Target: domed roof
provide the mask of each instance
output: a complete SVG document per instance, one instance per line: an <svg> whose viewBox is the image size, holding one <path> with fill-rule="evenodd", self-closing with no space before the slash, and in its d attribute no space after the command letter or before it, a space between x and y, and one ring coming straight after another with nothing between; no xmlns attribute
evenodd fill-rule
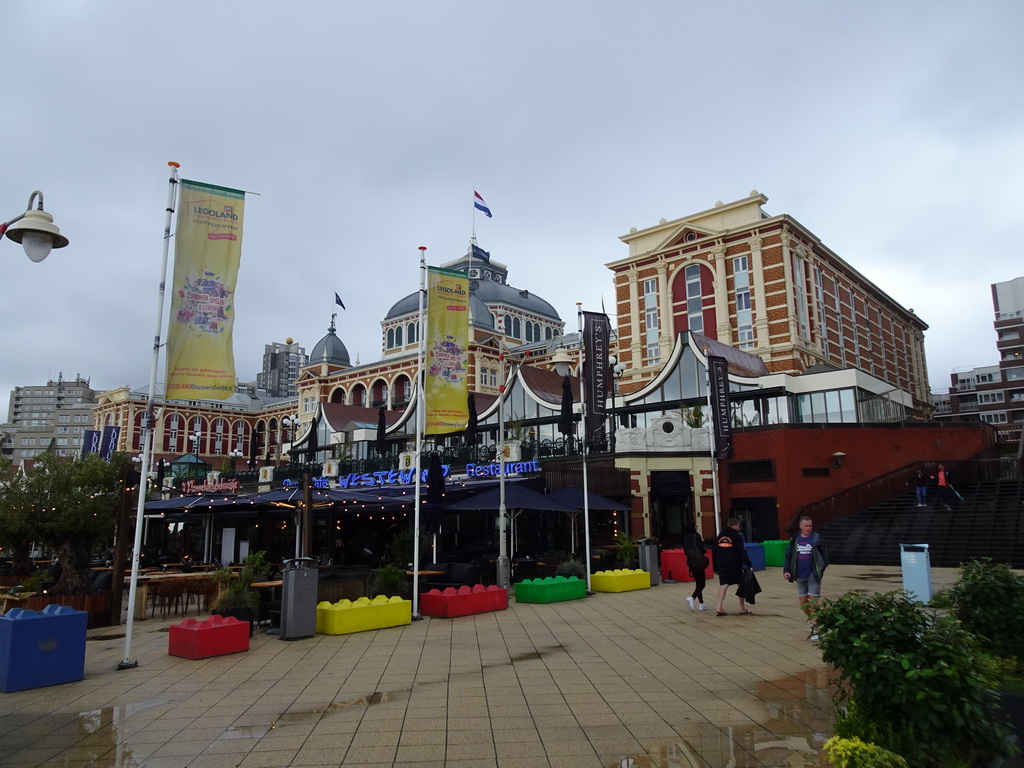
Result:
<svg viewBox="0 0 1024 768"><path fill-rule="evenodd" d="M325 362L341 366L351 367L349 352L343 342L336 336L333 318L328 332L313 348L309 355L309 365Z"/></svg>
<svg viewBox="0 0 1024 768"><path fill-rule="evenodd" d="M499 303L518 308L556 321L561 319L554 307L543 299L527 290L515 288L509 285L490 280L471 281L471 293L488 304L494 304Z"/></svg>
<svg viewBox="0 0 1024 768"><path fill-rule="evenodd" d="M475 293L474 281L471 281L470 304L470 319L474 326L483 328L494 329L494 319L486 304ZM419 312L419 293L417 292L405 297L394 304L385 317L385 321L410 314Z"/></svg>

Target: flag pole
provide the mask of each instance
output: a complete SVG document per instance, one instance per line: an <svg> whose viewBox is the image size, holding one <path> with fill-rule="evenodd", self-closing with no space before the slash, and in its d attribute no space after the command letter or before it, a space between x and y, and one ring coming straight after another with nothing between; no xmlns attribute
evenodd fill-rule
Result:
<svg viewBox="0 0 1024 768"><path fill-rule="evenodd" d="M419 610L419 569L421 495L421 457L425 417L426 400L424 386L424 367L426 336L425 302L427 286L427 267L425 258L426 246L420 246L420 274L418 348L417 355L417 373L416 442L414 467L415 471L413 579L413 600L412 613L414 618L421 618Z"/></svg>
<svg viewBox="0 0 1024 768"><path fill-rule="evenodd" d="M586 385L584 379L584 356L585 352L584 335L584 323L582 307L582 302L577 302L578 325L580 336L580 363L579 372L581 411L581 421L583 438L582 455L582 473L584 504L583 509L584 519L585 557L587 584L586 588L588 593L592 592L591 585L591 574L589 510L588 471L587 463L588 449L587 418Z"/></svg>
<svg viewBox="0 0 1024 768"><path fill-rule="evenodd" d="M169 180L161 270L158 293L156 326L146 410L141 426L141 441L142 455L132 558L123 659L117 666L118 670L138 667L138 661L131 658L131 648L138 583L146 494L146 482L149 471L155 428L153 423L156 391L156 380L158 372L166 278L172 225L178 182L178 162L171 161L167 163L171 170ZM114 562L113 567L113 578L122 578L122 564Z"/></svg>

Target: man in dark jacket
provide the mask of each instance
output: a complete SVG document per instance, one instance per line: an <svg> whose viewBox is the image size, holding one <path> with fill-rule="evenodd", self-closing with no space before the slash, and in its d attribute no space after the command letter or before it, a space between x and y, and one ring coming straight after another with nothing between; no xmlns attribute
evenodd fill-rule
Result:
<svg viewBox="0 0 1024 768"><path fill-rule="evenodd" d="M800 606L807 617L811 633L810 639L813 643L818 641L813 622L813 602L819 598L823 574L829 563L829 558L826 546L820 534L813 532L813 520L807 516L802 516L799 521L799 532L791 538L784 556L783 575L786 580L796 582Z"/></svg>
<svg viewBox="0 0 1024 768"><path fill-rule="evenodd" d="M725 616L724 599L730 585L740 585L742 581L742 571L744 567L749 568L753 566L745 550L745 542L739 530L741 524L738 519L731 518L716 539L714 553L714 565L719 577L720 584L718 593L717 616ZM741 595L740 600L740 614L751 614L746 607L745 600Z"/></svg>

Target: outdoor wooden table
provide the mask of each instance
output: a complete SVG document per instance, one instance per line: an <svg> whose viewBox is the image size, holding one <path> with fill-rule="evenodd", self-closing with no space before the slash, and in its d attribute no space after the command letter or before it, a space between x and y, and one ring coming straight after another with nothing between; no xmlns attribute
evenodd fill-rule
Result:
<svg viewBox="0 0 1024 768"><path fill-rule="evenodd" d="M27 594L23 595L3 594L0 598L2 598L2 603L0 603L0 614L5 614L9 609L18 607L32 596Z"/></svg>
<svg viewBox="0 0 1024 768"><path fill-rule="evenodd" d="M271 600L280 599L279 588L283 586L283 579L279 580L271 580L259 582L254 582L250 584L251 587L257 589L271 589Z"/></svg>

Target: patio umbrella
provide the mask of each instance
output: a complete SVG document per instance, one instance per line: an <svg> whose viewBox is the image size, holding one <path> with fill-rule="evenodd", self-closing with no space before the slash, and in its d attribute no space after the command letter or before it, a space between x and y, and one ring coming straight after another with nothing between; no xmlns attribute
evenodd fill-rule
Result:
<svg viewBox="0 0 1024 768"><path fill-rule="evenodd" d="M574 509L570 512L571 528L571 550L575 554L577 546L576 519L584 512L584 499L589 510L613 511L621 511L626 512L630 511L631 507L614 501L598 494L589 492L585 494L581 487L571 486L552 492L549 496L569 505Z"/></svg>
<svg viewBox="0 0 1024 768"><path fill-rule="evenodd" d="M248 467L250 471L255 470L258 460L259 439L257 431L253 431L250 440L250 449L248 463Z"/></svg>
<svg viewBox="0 0 1024 768"><path fill-rule="evenodd" d="M429 533L436 533L440 531L441 523L441 516L443 509L444 483L442 463L440 454L436 451L432 451L429 457L427 479L427 502L424 523L425 530Z"/></svg>
<svg viewBox="0 0 1024 768"><path fill-rule="evenodd" d="M478 416L475 401L475 394L471 390L468 394L468 420L467 427L465 431L465 441L467 445L475 445L477 440Z"/></svg>
<svg viewBox="0 0 1024 768"><path fill-rule="evenodd" d="M505 484L505 504L512 523L512 550L510 554L514 555L517 539L516 520L524 510L542 511L573 512L573 508L546 495L532 490L524 486ZM450 505L446 508L450 511L498 511L500 507L501 488L497 487L483 492Z"/></svg>
<svg viewBox="0 0 1024 768"><path fill-rule="evenodd" d="M315 415L311 422L310 433L306 450L309 464L316 461L316 455L319 449L318 440L318 420Z"/></svg>
<svg viewBox="0 0 1024 768"><path fill-rule="evenodd" d="M387 447L386 438L386 420L385 407L380 406L378 416L378 422L375 449L378 454L383 455L386 451Z"/></svg>
<svg viewBox="0 0 1024 768"><path fill-rule="evenodd" d="M558 424L559 432L567 436L574 432L573 396L569 376L563 377L562 388L561 409Z"/></svg>

